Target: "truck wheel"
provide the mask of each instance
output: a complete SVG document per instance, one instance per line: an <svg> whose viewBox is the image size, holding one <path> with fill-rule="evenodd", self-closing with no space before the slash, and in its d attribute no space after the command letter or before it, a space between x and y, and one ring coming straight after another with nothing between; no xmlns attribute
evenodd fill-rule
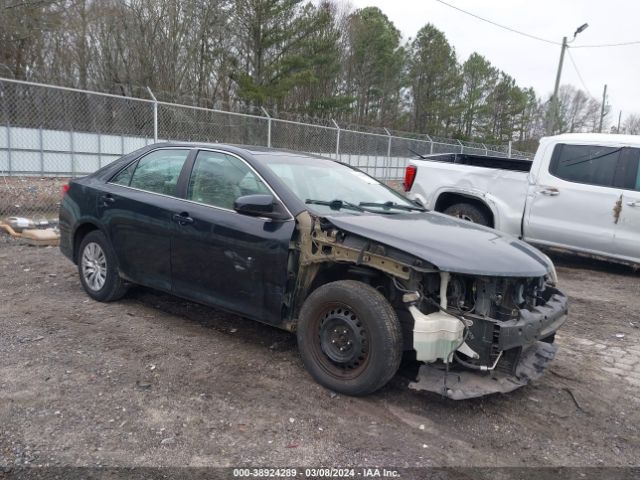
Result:
<svg viewBox="0 0 640 480"><path fill-rule="evenodd" d="M127 292L127 286L118 273L115 253L102 231L94 230L87 234L80 244L78 258L78 269L82 286L87 294L96 301L109 302L117 300Z"/></svg>
<svg viewBox="0 0 640 480"><path fill-rule="evenodd" d="M482 209L475 205L468 203L457 203L446 208L443 213L455 217L485 226L491 226L490 218L488 216Z"/></svg>
<svg viewBox="0 0 640 480"><path fill-rule="evenodd" d="M306 300L301 309L297 331L298 346L305 367L317 382L334 391L348 395L364 395L374 392L386 384L398 370L402 354L402 337L401 328L395 312L383 295L371 286L357 281L345 280L328 283L315 290Z"/></svg>

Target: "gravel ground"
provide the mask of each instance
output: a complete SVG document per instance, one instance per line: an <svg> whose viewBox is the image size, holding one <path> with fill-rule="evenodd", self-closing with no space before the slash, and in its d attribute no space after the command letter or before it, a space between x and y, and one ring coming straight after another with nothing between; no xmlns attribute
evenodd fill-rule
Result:
<svg viewBox="0 0 640 480"><path fill-rule="evenodd" d="M56 248L36 248L9 243L0 246L0 466L46 465L51 466L311 466L380 465L402 467L425 466L636 466L640 464L640 276L625 268L559 258L560 287L571 297L570 320L556 337L560 350L552 367L540 381L510 394L459 402L446 400L434 394L411 391L401 373L380 392L365 398L350 398L322 389L303 370L292 334L142 288L134 288L125 299L109 305L92 301L82 292L75 268Z"/></svg>

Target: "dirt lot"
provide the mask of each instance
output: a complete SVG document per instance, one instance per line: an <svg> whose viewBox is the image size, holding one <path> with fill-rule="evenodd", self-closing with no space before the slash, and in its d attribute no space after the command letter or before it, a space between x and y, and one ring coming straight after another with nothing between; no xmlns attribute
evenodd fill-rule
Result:
<svg viewBox="0 0 640 480"><path fill-rule="evenodd" d="M571 297L571 318L556 339L561 348L551 369L539 382L509 394L462 402L446 401L437 395L407 390L407 380L400 374L379 393L363 399L333 394L314 383L301 366L293 336L278 330L139 287L118 303L102 304L89 300L81 289L74 266L55 249L7 244L0 245L0 469L17 465L148 466L329 466L362 465L398 466L638 466L640 460L640 275L623 268L560 259L561 286Z"/></svg>

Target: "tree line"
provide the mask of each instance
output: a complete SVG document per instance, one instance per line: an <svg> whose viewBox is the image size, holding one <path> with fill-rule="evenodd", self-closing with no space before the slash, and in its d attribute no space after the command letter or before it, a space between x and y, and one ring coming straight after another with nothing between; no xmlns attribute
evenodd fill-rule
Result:
<svg viewBox="0 0 640 480"><path fill-rule="evenodd" d="M149 86L159 99L239 111L259 111L262 106L275 116L295 114L350 123L488 143L516 142L517 148L532 149L544 131L548 103L531 88L519 86L514 79L477 52L461 60L441 30L428 23L406 42L398 29L379 8L370 7L354 10L339 1L271 0L0 0L0 76L136 96L144 95L140 88ZM559 131L594 131L599 120L600 103L581 90L563 85L559 96L560 112Z"/></svg>

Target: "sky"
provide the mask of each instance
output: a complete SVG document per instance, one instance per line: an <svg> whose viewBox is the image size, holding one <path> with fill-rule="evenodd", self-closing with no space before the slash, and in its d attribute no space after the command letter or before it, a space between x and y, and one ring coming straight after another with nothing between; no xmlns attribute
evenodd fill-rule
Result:
<svg viewBox="0 0 640 480"><path fill-rule="evenodd" d="M405 41L414 37L419 29L429 22L444 32L462 62L474 51L486 57L492 64L514 77L520 87L533 87L539 96L548 97L553 90L563 35L571 39L576 29L585 22L590 25L569 46L617 43L640 40L640 0L445 0L450 4L495 22L526 33L559 43L556 45L536 40L507 31L462 13L434 0L348 0L352 7L378 6L402 33ZM579 77L566 54L560 84L572 84L601 100L604 86L608 85L607 103L611 105L611 112L607 118L609 125L617 125L619 111L622 110L622 123L628 113L640 114L640 44L630 46L593 48L570 48L570 53L580 73Z"/></svg>

